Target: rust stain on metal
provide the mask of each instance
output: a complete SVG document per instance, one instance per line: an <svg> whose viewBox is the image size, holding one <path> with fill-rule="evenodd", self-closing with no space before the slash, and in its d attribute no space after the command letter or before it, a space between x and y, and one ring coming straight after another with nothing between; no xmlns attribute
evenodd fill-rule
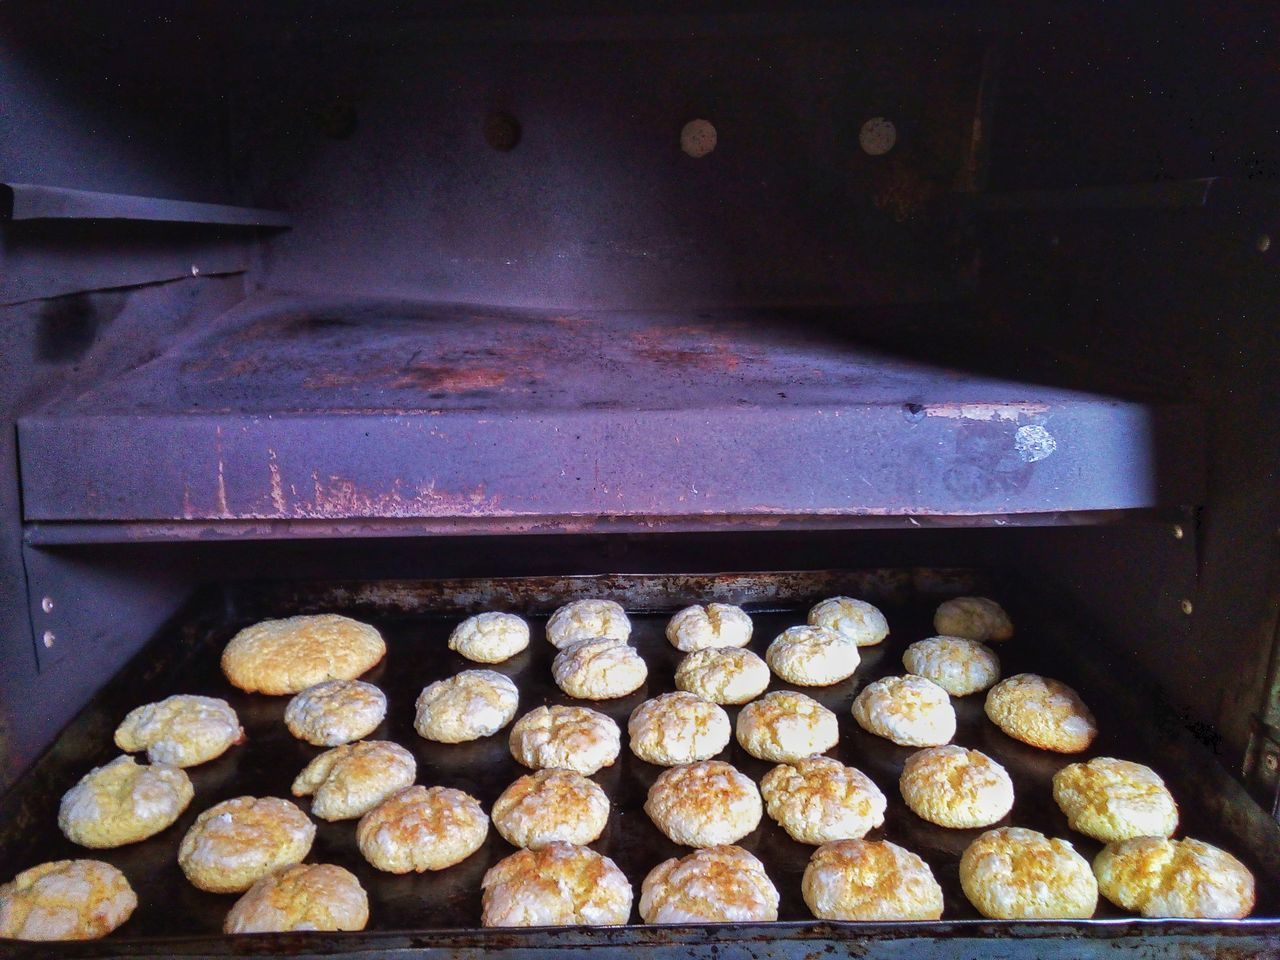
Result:
<svg viewBox="0 0 1280 960"><path fill-rule="evenodd" d="M270 478L271 499L273 507L277 513L283 515L286 511L286 505L284 497L282 480L275 450L268 449L269 457L268 467Z"/></svg>
<svg viewBox="0 0 1280 960"><path fill-rule="evenodd" d="M216 504L220 515L224 517L232 516L228 503L225 480L225 470L222 446L222 428L218 426L215 430L215 443L217 454L217 481Z"/></svg>
<svg viewBox="0 0 1280 960"><path fill-rule="evenodd" d="M507 382L508 372L504 369L488 367L452 367L443 365L411 364L402 369L399 374L389 385L394 389L414 388L445 392L464 392L497 389Z"/></svg>
<svg viewBox="0 0 1280 960"><path fill-rule="evenodd" d="M637 357L660 365L682 367L714 372L733 372L747 359L736 351L730 338L707 328L684 326L685 327L657 328L631 334L629 340L631 350Z"/></svg>
<svg viewBox="0 0 1280 960"><path fill-rule="evenodd" d="M963 420L974 420L983 421L1004 420L1016 422L1022 417L1042 415L1048 412L1048 405L1033 403L941 403L923 405L924 416Z"/></svg>
<svg viewBox="0 0 1280 960"><path fill-rule="evenodd" d="M332 475L324 481L313 471L313 498L311 504L297 504L291 512L294 517L316 519L332 519L358 517L406 518L453 516L510 516L511 512L500 509L498 496L487 494L484 482L469 490L449 491L437 489L434 481L408 489L398 479L387 492L370 492L361 489L354 480Z"/></svg>

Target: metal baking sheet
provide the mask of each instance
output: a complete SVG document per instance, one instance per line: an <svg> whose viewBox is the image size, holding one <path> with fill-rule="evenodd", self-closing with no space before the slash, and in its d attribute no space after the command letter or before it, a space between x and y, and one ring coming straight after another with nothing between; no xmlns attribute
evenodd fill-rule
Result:
<svg viewBox="0 0 1280 960"><path fill-rule="evenodd" d="M104 942L57 947L66 955L220 955L255 950L305 956L438 948L465 953L499 949L560 951L583 945L624 954L681 947L682 953L731 944L754 955L809 955L833 943L877 956L927 956L936 948L988 956L996 949L1039 956L1092 954L1170 949L1263 956L1280 947L1279 899L1280 830L1213 763L1184 744L1166 718L1130 704L1123 665L1092 650L1085 637L1033 605L1011 604L1019 634L999 649L1005 675L1033 669L1074 683L1098 716L1101 733L1089 755L1111 755L1148 762L1165 776L1181 806L1181 832L1226 847L1250 866L1258 877L1257 921L1209 923L1135 921L1101 899L1095 921L1049 923L984 922L963 896L958 879L959 855L979 831L947 830L922 821L907 810L896 787L901 765L913 751L865 733L851 718L850 701L869 680L900 671L905 645L932 634L931 615L940 597L991 585L964 571L875 571L704 576L638 576L437 581L433 583L266 585L209 591L102 690L41 762L14 787L0 808L0 875L6 878L40 861L88 856L107 860L125 871L141 901L130 921ZM863 650L863 663L852 679L826 688L800 688L838 713L842 737L833 755L869 774L890 801L885 825L871 834L915 850L930 864L946 895L944 921L928 924L835 924L814 922L800 896L800 879L813 847L794 842L768 817L740 844L762 858L781 895L780 923L744 926L479 932L481 878L488 867L513 851L493 830L480 851L453 868L433 874L395 876L372 869L355 848L355 821L319 824L309 861L337 863L355 872L371 896L367 932L224 938L220 923L236 897L201 893L186 881L175 861L180 838L202 809L241 794L288 796L293 777L321 750L291 738L281 721L288 698L246 695L229 686L218 669L219 652L236 629L264 616L334 608L378 625L388 642L388 657L365 677L387 691L389 717L370 738L392 739L415 752L419 783L455 786L476 795L487 809L507 785L526 771L507 752L507 731L472 744L427 743L412 730L414 700L425 683L477 666L446 649L447 633L466 612L495 606L530 614L534 639L527 651L495 668L513 678L521 691L521 713L543 703L573 703L551 681L552 648L543 639L545 616L556 604L579 596L614 596L633 609L633 641L651 668L646 686L630 696L594 705L624 726L629 713L646 698L674 689L673 672L681 656L663 637L669 612L694 599L742 601L753 613L757 653L784 627L801 622L811 601L841 591L881 602L893 630L886 643ZM147 841L114 850L89 852L62 838L55 821L59 798L86 770L115 756L111 733L129 708L181 691L228 698L241 717L249 742L189 772L197 798L174 826ZM1090 859L1101 845L1071 831L1049 795L1052 774L1071 759L1013 742L985 719L980 696L955 700L959 724L955 742L983 750L1006 765L1015 783L1016 805L1006 821L1070 839ZM642 810L647 789L662 769L637 760L625 747L617 763L594 776L612 798L614 813L595 848L614 859L638 891L643 877L658 861L689 852L664 838ZM749 757L734 741L721 755L758 782L772 765ZM49 955L50 946L35 946L29 955Z"/></svg>

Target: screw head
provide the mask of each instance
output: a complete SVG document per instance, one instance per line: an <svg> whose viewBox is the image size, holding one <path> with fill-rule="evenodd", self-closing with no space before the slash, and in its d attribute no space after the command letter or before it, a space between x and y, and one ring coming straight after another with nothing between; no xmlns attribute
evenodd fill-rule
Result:
<svg viewBox="0 0 1280 960"><path fill-rule="evenodd" d="M1184 538L1185 532L1181 524L1174 524L1171 531L1174 538L1180 540Z"/></svg>
<svg viewBox="0 0 1280 960"><path fill-rule="evenodd" d="M1257 250L1261 253L1265 253L1270 249L1271 243L1271 236L1267 233L1260 233L1256 239L1255 244Z"/></svg>
<svg viewBox="0 0 1280 960"><path fill-rule="evenodd" d="M41 601L41 609L46 613L51 613L54 607L54 602L52 598L48 596L44 596Z"/></svg>
<svg viewBox="0 0 1280 960"><path fill-rule="evenodd" d="M1193 605L1191 600L1185 598L1180 601L1180 607L1183 613L1190 616L1193 612Z"/></svg>
<svg viewBox="0 0 1280 960"><path fill-rule="evenodd" d="M1274 773L1280 766L1280 761L1274 753L1267 753L1264 757L1264 765L1267 770Z"/></svg>
<svg viewBox="0 0 1280 960"><path fill-rule="evenodd" d="M56 639L55 634L51 631L45 630L42 636L42 643L47 648L53 648Z"/></svg>

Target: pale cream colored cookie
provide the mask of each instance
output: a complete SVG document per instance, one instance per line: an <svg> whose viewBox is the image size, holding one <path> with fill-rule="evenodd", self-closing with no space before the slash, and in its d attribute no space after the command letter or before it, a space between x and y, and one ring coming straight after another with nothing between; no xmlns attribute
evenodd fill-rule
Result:
<svg viewBox="0 0 1280 960"><path fill-rule="evenodd" d="M742 648L708 648L690 653L680 661L675 674L675 686L717 704L743 704L757 697L767 689L770 681L770 672L766 663L752 651Z"/></svg>
<svg viewBox="0 0 1280 960"><path fill-rule="evenodd" d="M111 848L140 841L158 833L174 823L191 802L194 792L190 779L182 769L165 764L140 765L130 756L120 756L110 763L92 770L63 796L58 813L59 827L67 838L82 846L93 848Z"/></svg>
<svg viewBox="0 0 1280 960"><path fill-rule="evenodd" d="M517 721L511 730L509 743L513 757L523 765L534 769L549 768L566 768L587 776L615 763L620 751L621 731L612 719L597 711L585 707L556 705L538 707Z"/></svg>
<svg viewBox="0 0 1280 960"><path fill-rule="evenodd" d="M1255 881L1251 872L1235 857L1216 847L1195 839L1174 840L1155 836L1143 836L1108 844L1095 859L1092 867L1102 894L1118 906L1146 917L1233 919L1245 918L1255 906Z"/></svg>
<svg viewBox="0 0 1280 960"><path fill-rule="evenodd" d="M1006 827L987 831L974 840L961 856L960 877L963 890L969 900L984 916L994 919L1089 919L1095 911L1098 887L1089 865L1066 840L1048 837L1036 831L1017 827Z"/></svg>
<svg viewBox="0 0 1280 960"><path fill-rule="evenodd" d="M633 894L629 882L614 862L587 847L559 842L553 842L536 850L523 849L505 858L487 871L482 882L482 924L486 927L566 926L623 925L629 920Z"/></svg>
<svg viewBox="0 0 1280 960"><path fill-rule="evenodd" d="M175 695L158 702L140 706L129 712L115 732L115 744L123 751L130 753L146 750L148 761L180 767L194 766L218 757L233 745L243 741L244 733L235 712L225 700L195 695Z"/></svg>
<svg viewBox="0 0 1280 960"><path fill-rule="evenodd" d="M358 740L373 732L386 716L387 698L377 686L358 680L332 680L310 687L294 696L287 705L284 718L287 729L297 738L316 746L336 746Z"/></svg>
<svg viewBox="0 0 1280 960"><path fill-rule="evenodd" d="M766 651L765 659L774 673L787 682L808 686L825 686L852 677L860 661L857 644L831 629L813 626L795 626L787 629L772 641Z"/></svg>
<svg viewBox="0 0 1280 960"><path fill-rule="evenodd" d="M1177 804L1161 778L1150 768L1142 764L1100 756L1085 763L1069 764L1053 776L1053 798L1068 819L1071 828L1105 843L1143 836L1172 836L1178 824Z"/></svg>
<svg viewBox="0 0 1280 960"><path fill-rule="evenodd" d="M644 660L635 649L622 640L602 638L574 641L562 647L553 661L552 670L555 682L569 696L581 699L598 700L617 698L633 692L641 687L647 678L648 671Z"/></svg>
<svg viewBox="0 0 1280 960"><path fill-rule="evenodd" d="M989 826L1008 814L1014 802L1014 787L1005 768L982 752L955 745L944 745L924 749L912 754L905 763L899 782L901 793L908 807L921 818L944 827L956 829L970 829Z"/></svg>
<svg viewBox="0 0 1280 960"><path fill-rule="evenodd" d="M530 641L530 631L527 623L520 617L513 614L500 612L484 612L468 618L453 629L448 641L448 647L470 660L482 663L498 663L506 660L526 649Z"/></svg>
<svg viewBox="0 0 1280 960"><path fill-rule="evenodd" d="M989 690L985 702L985 711L989 719L1008 735L1038 748L1067 753L1081 752L1089 747L1097 733L1094 717L1075 691L1065 684L1033 674L1019 674L1001 681Z"/></svg>
<svg viewBox="0 0 1280 960"><path fill-rule="evenodd" d="M799 842L818 845L836 840L859 838L883 823L887 804L886 798L873 781L860 771L829 757L814 756L789 764L782 764L767 773L759 786L769 816L779 823L793 839Z"/></svg>
<svg viewBox="0 0 1280 960"><path fill-rule="evenodd" d="M831 629L859 646L871 646L881 642L889 635L889 626L882 612L871 604L850 597L836 596L819 602L809 611L808 620L809 625Z"/></svg>
<svg viewBox="0 0 1280 960"><path fill-rule="evenodd" d="M393 793L413 783L416 773L416 761L412 753L398 744L388 741L361 741L356 743L340 745L317 756L297 775L290 789L294 796L312 796L311 814L327 821L350 819L362 816Z"/></svg>
<svg viewBox="0 0 1280 960"><path fill-rule="evenodd" d="M665 770L650 787L644 808L657 827L674 842L696 847L705 847L736 843L759 825L763 810L759 792L753 781L724 761L709 760Z"/></svg>
<svg viewBox="0 0 1280 960"><path fill-rule="evenodd" d="M670 766L707 759L721 752L729 744L732 729L728 714L721 708L688 692L675 692L661 695L642 704L633 711L629 719L628 728L631 750L641 759L657 765Z"/></svg>
<svg viewBox="0 0 1280 960"><path fill-rule="evenodd" d="M461 862L481 847L488 834L489 820L476 798L460 790L439 786L429 788L416 784L392 795L362 817L357 827L357 842L362 855L377 869L397 874L441 870Z"/></svg>
<svg viewBox="0 0 1280 960"><path fill-rule="evenodd" d="M711 648L736 648L746 646L751 640L753 629L751 617L738 606L721 603L712 603L705 605L693 605L678 611L667 624L666 635L670 643L680 651L687 652Z"/></svg>
<svg viewBox="0 0 1280 960"><path fill-rule="evenodd" d="M978 642L955 637L933 637L910 645L904 653L903 664L909 673L926 678L941 687L953 696L961 697L987 689L1000 678L1000 666L998 658L990 648Z"/></svg>
<svg viewBox="0 0 1280 960"><path fill-rule="evenodd" d="M261 878L283 867L298 863L309 853L316 831L315 825L294 803L274 797L258 798L243 796L224 801L202 812L180 842L178 862L188 880L199 889L215 893L237 893L245 891Z"/></svg>
<svg viewBox="0 0 1280 960"><path fill-rule="evenodd" d="M867 731L903 746L932 746L947 743L956 733L956 717L947 692L932 682L916 675L881 678L865 687L854 700L851 710L855 720Z"/></svg>
<svg viewBox="0 0 1280 960"><path fill-rule="evenodd" d="M820 919L851 921L922 921L940 919L944 907L943 894L928 865L917 855L890 842L848 839L831 842L819 847L812 856L802 878L802 895L812 914Z"/></svg>
<svg viewBox="0 0 1280 960"><path fill-rule="evenodd" d="M371 626L333 613L264 621L238 632L224 649L221 660L222 670L231 684L245 691L276 695L293 694L330 679L356 679L380 661L387 650L379 632Z"/></svg>
<svg viewBox="0 0 1280 960"><path fill-rule="evenodd" d="M556 841L585 845L597 839L605 828L610 811L610 802L602 788L579 773L566 769L543 769L521 777L504 790L492 806L493 823L500 835L513 846L536 849Z"/></svg>
<svg viewBox="0 0 1280 960"><path fill-rule="evenodd" d="M779 895L760 860L739 846L723 845L697 850L683 857L668 859L652 869L643 881L639 909L643 922L653 924L775 921L778 916Z"/></svg>
<svg viewBox="0 0 1280 960"><path fill-rule="evenodd" d="M113 931L129 919L137 905L137 898L126 877L112 865L96 860L62 860L37 865L18 874L13 881L0 886L0 937L28 941L64 941L97 939Z"/></svg>
<svg viewBox="0 0 1280 960"><path fill-rule="evenodd" d="M369 914L367 894L354 874L341 867L329 864L298 864L269 875L257 881L232 907L224 921L223 932L229 934L300 931L356 931L365 929Z"/></svg>
<svg viewBox="0 0 1280 960"><path fill-rule="evenodd" d="M962 597L943 602L936 611L933 623L938 635L959 637L980 642L1003 642L1013 637L1013 626L1008 615L1000 605L992 600L980 597Z"/></svg>
<svg viewBox="0 0 1280 960"><path fill-rule="evenodd" d="M423 689L416 702L415 731L425 739L446 743L466 742L492 735L511 722L517 712L519 697L516 685L506 675L490 670L468 670L446 679L432 683Z"/></svg>
<svg viewBox="0 0 1280 960"><path fill-rule="evenodd" d="M548 621L546 628L547 640L559 650L571 643L587 639L606 638L628 641L631 631L631 624L622 606L613 601L596 599L585 599L566 604L555 611Z"/></svg>
<svg viewBox="0 0 1280 960"><path fill-rule="evenodd" d="M755 758L776 762L791 763L831 749L838 741L838 720L834 713L806 695L791 691L775 691L743 707L737 719L736 737L740 745Z"/></svg>

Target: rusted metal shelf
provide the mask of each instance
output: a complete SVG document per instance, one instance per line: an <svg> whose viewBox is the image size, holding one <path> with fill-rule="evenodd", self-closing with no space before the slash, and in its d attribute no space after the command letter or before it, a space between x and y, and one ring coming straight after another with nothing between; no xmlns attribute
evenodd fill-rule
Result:
<svg viewBox="0 0 1280 960"><path fill-rule="evenodd" d="M613 525L675 525L683 529L775 526L804 520L856 526L867 518L985 518L1165 508L1200 503L1204 471L1200 417L1197 407L999 379L870 350L853 339L841 311L725 311L679 314L532 311L398 302L331 302L263 295L164 350L150 362L76 396L50 402L18 423L26 521L30 523L91 521L135 525L134 535L181 536L186 522L301 521L327 526L335 536L350 519L416 520L437 531L483 526L495 532L606 529Z"/></svg>

